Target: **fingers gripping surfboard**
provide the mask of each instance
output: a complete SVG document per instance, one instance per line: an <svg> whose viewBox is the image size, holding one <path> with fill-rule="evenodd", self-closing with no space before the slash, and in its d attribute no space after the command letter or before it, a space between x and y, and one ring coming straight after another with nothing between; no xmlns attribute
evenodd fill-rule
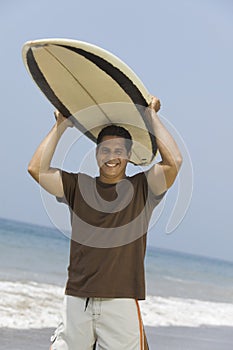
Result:
<svg viewBox="0 0 233 350"><path fill-rule="evenodd" d="M156 137L150 132L150 128L145 115L145 109L151 101L151 96L135 73L121 60L109 52L91 44L79 41L64 39L43 39L24 43L22 52L24 64L35 82L51 103L66 117L72 119L76 127L95 143L99 132L107 124L116 124L124 127L131 133L133 140L132 155L130 161L137 165L146 165L152 162L157 152Z"/></svg>

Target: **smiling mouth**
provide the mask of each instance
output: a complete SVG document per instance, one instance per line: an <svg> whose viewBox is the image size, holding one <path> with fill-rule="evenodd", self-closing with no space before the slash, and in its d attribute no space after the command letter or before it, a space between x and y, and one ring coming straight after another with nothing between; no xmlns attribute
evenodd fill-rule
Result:
<svg viewBox="0 0 233 350"><path fill-rule="evenodd" d="M112 168L113 168L119 165L119 163L111 163L108 162L104 163L107 167Z"/></svg>

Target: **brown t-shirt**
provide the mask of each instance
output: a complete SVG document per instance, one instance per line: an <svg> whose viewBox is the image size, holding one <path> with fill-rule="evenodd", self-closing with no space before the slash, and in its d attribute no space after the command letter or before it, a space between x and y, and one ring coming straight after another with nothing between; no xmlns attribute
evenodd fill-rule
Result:
<svg viewBox="0 0 233 350"><path fill-rule="evenodd" d="M70 248L70 262L68 270L68 279L65 294L82 297L123 298L145 299L145 288L144 261L146 246L146 235L150 218L153 210L160 201L164 195L156 196L149 190L145 173L141 173L128 177L116 184L106 184L97 179L81 173L75 174L62 171L62 178L65 197L64 201L69 205L71 215L72 233Z"/></svg>

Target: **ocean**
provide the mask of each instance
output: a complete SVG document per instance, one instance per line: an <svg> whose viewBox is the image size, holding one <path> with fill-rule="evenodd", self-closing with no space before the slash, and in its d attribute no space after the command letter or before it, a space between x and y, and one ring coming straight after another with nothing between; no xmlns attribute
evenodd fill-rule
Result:
<svg viewBox="0 0 233 350"><path fill-rule="evenodd" d="M59 320L59 313L62 303L67 274L69 251L69 239L54 228L44 227L0 218L0 327L6 327L18 329L43 328L56 327ZM189 327L212 326L233 326L233 263L225 261L196 256L148 246L146 260L147 299L140 302L143 320L146 326L184 326Z"/></svg>

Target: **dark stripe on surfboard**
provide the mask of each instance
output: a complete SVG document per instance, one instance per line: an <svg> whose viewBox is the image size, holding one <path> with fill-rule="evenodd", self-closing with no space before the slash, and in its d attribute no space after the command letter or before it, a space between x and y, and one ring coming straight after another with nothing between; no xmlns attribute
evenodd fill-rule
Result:
<svg viewBox="0 0 233 350"><path fill-rule="evenodd" d="M49 84L40 69L33 54L32 49L30 48L27 53L27 64L31 74L39 87L43 92L52 104L67 118L71 118L72 121L76 127L93 141L96 142L96 137L90 132L80 123L79 123L77 119L72 116L72 114L66 107L59 99L51 88Z"/></svg>
<svg viewBox="0 0 233 350"><path fill-rule="evenodd" d="M79 48L77 48L65 45L58 45L72 51L84 57L93 63L97 66L107 74L112 77L125 92L136 106L142 118L149 133L152 147L152 151L153 155L151 161L154 157L157 151L156 137L150 132L151 128L144 115L144 113L140 107L140 106L147 107L148 105L145 99L135 84L120 70L104 59L94 54Z"/></svg>
<svg viewBox="0 0 233 350"><path fill-rule="evenodd" d="M89 93L89 92L76 76L70 71L56 55L55 56L51 50L49 50L49 46L47 47L45 47L45 49L57 62L61 66L65 69L80 86L85 93L89 96L94 103L99 109L108 121L110 124L111 122L111 121L108 116L95 99L93 95Z"/></svg>

